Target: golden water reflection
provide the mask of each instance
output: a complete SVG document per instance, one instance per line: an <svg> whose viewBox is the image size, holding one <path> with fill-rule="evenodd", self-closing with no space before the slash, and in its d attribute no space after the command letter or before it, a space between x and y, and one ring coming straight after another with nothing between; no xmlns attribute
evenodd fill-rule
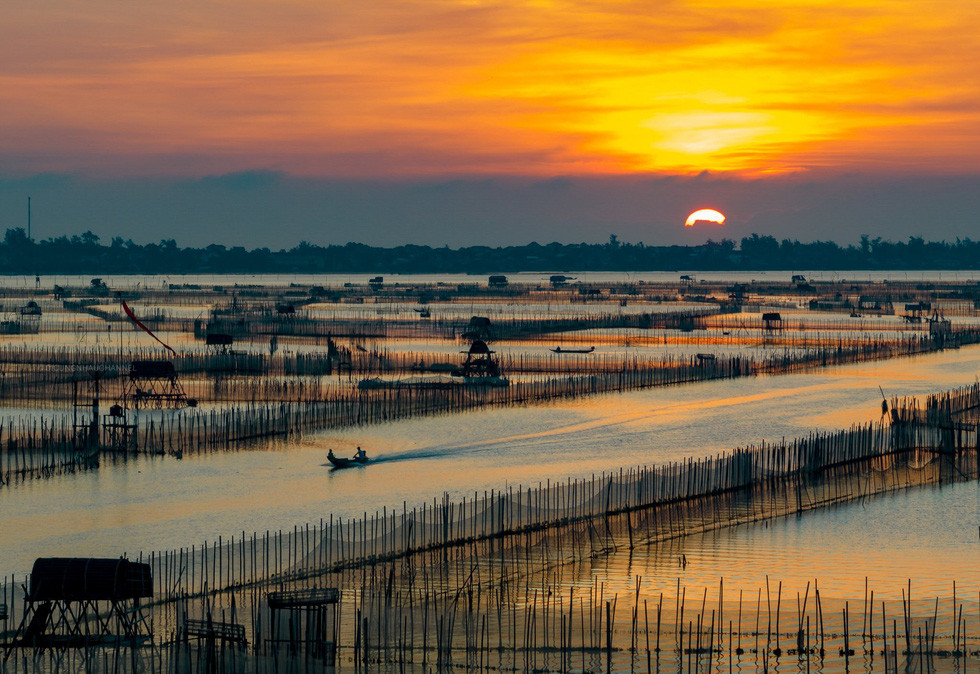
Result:
<svg viewBox="0 0 980 674"><path fill-rule="evenodd" d="M815 429L831 430L880 417L880 385L887 394L924 394L974 382L980 357L980 348L974 347L911 358L846 366L807 374L746 378L591 397L523 407L484 410L319 433L285 446L183 458L149 458L105 463L99 470L0 489L0 572L26 572L35 556L67 554L109 556L140 550L174 548L235 533L281 529L335 515L358 515L388 506L414 505L449 492L452 496L615 470L623 466L657 463L721 452L737 446L806 434ZM328 447L344 456L360 445L378 460L366 468L335 473L323 466Z"/></svg>

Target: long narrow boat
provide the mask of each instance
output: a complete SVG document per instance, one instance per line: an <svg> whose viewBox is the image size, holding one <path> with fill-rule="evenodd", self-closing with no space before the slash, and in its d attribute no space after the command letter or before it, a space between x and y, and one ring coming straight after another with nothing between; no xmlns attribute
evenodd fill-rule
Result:
<svg viewBox="0 0 980 674"><path fill-rule="evenodd" d="M366 465L371 460L365 455L353 457L355 458L338 457L328 453L328 460L335 469L347 468L359 465Z"/></svg>
<svg viewBox="0 0 980 674"><path fill-rule="evenodd" d="M562 354L566 353L575 354L586 354L591 353L595 351L595 346L592 346L587 349L575 348L563 348L560 346L558 346L549 350L557 354Z"/></svg>

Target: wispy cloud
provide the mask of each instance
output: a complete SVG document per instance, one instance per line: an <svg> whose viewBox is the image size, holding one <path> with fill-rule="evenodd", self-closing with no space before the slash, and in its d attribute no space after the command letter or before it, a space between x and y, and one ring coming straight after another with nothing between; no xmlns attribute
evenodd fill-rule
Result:
<svg viewBox="0 0 980 674"><path fill-rule="evenodd" d="M70 171L106 175L156 174L219 175L266 167L303 175L345 177L501 174L546 175L734 171L755 175L827 168L843 170L956 172L977 165L980 65L972 56L980 45L980 4L950 1L805 0L521 1L380 0L369 3L316 2L312 0L128 3L117 0L8 0L0 10L0 171Z"/></svg>

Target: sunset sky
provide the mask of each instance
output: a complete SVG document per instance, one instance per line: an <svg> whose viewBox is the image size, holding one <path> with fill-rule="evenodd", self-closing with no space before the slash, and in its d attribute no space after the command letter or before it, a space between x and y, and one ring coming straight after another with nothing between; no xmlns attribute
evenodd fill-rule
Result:
<svg viewBox="0 0 980 674"><path fill-rule="evenodd" d="M976 235L980 117L980 3L957 1L618 0L501 2L420 0L340 2L322 0L125 2L118 0L5 0L0 7L0 229L22 225L27 194L36 199L40 237L92 229L102 235L154 241L163 227L185 245L213 240L270 246L269 220L286 219L279 235L320 242L522 243L528 240L602 240L611 232L647 243L693 241L682 222L694 208L715 207L730 217L723 235L737 237L749 231L852 241L861 233L939 238ZM472 225L495 230L474 235Z"/></svg>

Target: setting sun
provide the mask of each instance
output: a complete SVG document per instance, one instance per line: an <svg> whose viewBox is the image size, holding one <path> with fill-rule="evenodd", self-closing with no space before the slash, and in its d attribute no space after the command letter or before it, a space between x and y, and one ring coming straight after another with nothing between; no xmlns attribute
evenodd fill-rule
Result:
<svg viewBox="0 0 980 674"><path fill-rule="evenodd" d="M725 215L718 211L713 209L700 209L690 214L685 222L685 227L692 227L696 224L701 222L714 224L723 225L726 219Z"/></svg>

